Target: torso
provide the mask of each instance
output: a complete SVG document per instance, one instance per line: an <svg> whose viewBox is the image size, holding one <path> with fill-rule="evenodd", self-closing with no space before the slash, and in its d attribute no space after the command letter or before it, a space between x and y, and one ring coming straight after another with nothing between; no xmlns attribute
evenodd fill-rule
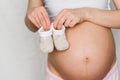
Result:
<svg viewBox="0 0 120 80"><path fill-rule="evenodd" d="M85 22L75 26L74 28L67 28L66 31L66 35L70 44L70 48L68 50L59 52L59 51L54 50L52 54L51 52L48 56L48 65L51 71L55 74L65 79L66 80L102 80L111 68L113 64L114 64L116 59L115 56L115 48L114 41L111 30L112 29L108 28L98 25L89 22ZM97 6L97 8L106 9L107 6L104 4L107 4L107 0L92 0L88 0L96 3L98 1L98 5L99 3L102 5ZM51 5L49 4L47 8L48 11L48 8L50 13L50 10L52 14L49 13L52 20L52 16L55 16L56 13L52 11L55 9L51 10L52 3ZM60 10L56 12L59 12L63 7L61 7L57 4L55 5L58 5L58 9L56 6L55 8ZM91 3L89 3L89 5L90 6L84 5L83 7L85 6L90 7L88 6L96 7L91 5L93 4ZM84 0L73 0L75 1L86 1ZM83 4L88 4L88 3L80 3L80 5ZM68 2L69 6L71 2L68 1L69 3ZM71 7L66 5L65 7ZM47 3L47 1L48 0L46 0L46 5ZM48 2L51 1L53 0L49 0ZM79 6L74 6L76 7L78 7ZM74 5L74 3L72 4ZM72 7L74 7L73 5ZM54 0L55 1L57 0ZM63 2L64 4L64 1Z"/></svg>

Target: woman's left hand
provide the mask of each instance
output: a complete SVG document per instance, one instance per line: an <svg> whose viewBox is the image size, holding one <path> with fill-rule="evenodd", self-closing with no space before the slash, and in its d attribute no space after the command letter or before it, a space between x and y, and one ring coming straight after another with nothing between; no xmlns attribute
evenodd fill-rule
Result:
<svg viewBox="0 0 120 80"><path fill-rule="evenodd" d="M65 9L63 10L55 17L54 24L55 29L61 29L62 25L64 25L66 27L73 27L78 23L82 23L85 19L86 14L84 8L77 8L73 9Z"/></svg>

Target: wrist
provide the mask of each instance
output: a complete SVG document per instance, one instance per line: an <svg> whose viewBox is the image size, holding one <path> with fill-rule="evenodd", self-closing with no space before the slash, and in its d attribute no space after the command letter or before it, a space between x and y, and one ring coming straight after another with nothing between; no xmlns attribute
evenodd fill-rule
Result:
<svg viewBox="0 0 120 80"><path fill-rule="evenodd" d="M90 8L82 8L84 21L89 21L90 17L90 12L91 12Z"/></svg>
<svg viewBox="0 0 120 80"><path fill-rule="evenodd" d="M76 8L78 16L81 20L79 21L83 20L81 21L88 21L89 17L89 8Z"/></svg>
<svg viewBox="0 0 120 80"><path fill-rule="evenodd" d="M95 14L94 13L98 10L94 8L86 8L84 13L85 15L85 20L87 21L91 21L96 18L94 18L95 16Z"/></svg>
<svg viewBox="0 0 120 80"><path fill-rule="evenodd" d="M28 13L34 10L35 8L44 7L43 5L38 5L40 6L36 6L29 8L27 8L27 13Z"/></svg>

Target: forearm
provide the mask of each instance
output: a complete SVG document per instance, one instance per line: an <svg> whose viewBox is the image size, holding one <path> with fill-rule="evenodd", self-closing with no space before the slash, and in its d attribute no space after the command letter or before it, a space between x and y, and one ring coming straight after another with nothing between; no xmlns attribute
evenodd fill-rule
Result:
<svg viewBox="0 0 120 80"><path fill-rule="evenodd" d="M27 12L32 9L39 6L43 6L44 4L43 5L43 0L29 0L28 2L28 6L25 18L25 23L29 30L33 31L31 32L35 32L39 29L28 19L27 15Z"/></svg>
<svg viewBox="0 0 120 80"><path fill-rule="evenodd" d="M120 10L104 10L92 8L88 8L87 10L86 8L86 20L94 23L99 25L111 28L120 28Z"/></svg>

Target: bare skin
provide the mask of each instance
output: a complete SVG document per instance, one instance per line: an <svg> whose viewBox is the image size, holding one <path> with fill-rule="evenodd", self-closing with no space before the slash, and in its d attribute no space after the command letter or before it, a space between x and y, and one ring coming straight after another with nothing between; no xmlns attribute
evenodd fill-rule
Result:
<svg viewBox="0 0 120 80"><path fill-rule="evenodd" d="M66 33L69 41L70 43L70 47L69 49L65 51L59 52L55 50L54 52L49 54L48 60L49 64L49 67L52 72L66 80L102 80L110 69L111 69L113 64L114 64L116 59L115 56L115 49L114 42L111 31L109 28L105 28L101 26L99 26L89 22L84 22L84 23L76 25L75 27L67 29Z"/></svg>
<svg viewBox="0 0 120 80"><path fill-rule="evenodd" d="M56 16L54 23L55 28L60 29L62 24L66 25L67 29L66 28L66 33L68 40L70 44L70 48L68 50L59 52L59 51L54 50L54 52L49 54L48 59L48 65L51 71L55 74L61 77L66 80L101 80L105 77L108 72L114 65L116 61L115 48L114 40L111 32L110 28L120 28L120 5L120 1L118 0L114 0L117 10L113 11L103 10L87 8L82 9L80 8L76 10L76 9L70 10L72 9L66 9L68 10L61 11L61 13ZM26 19L26 23L30 29L30 30L35 32L40 25L44 25L45 26L44 29L49 30L47 22L50 23L48 15L44 16L44 20L46 24L42 24L44 23L40 22L41 18L37 19L30 19L27 14ZM39 10L43 10L43 8L41 9L42 0L38 0L39 2L38 6ZM68 16L72 16L71 21L68 21ZM31 12L38 13L33 10L29 13L31 17L32 16ZM69 13L69 15L64 15L64 17L60 17L65 13ZM31 9L31 5L33 7L32 3L28 8L29 9ZM35 25L31 28L30 24L34 24ZM28 0L31 1L38 1L36 0ZM69 22L73 21L72 22L72 23ZM28 22L29 20L29 24Z"/></svg>
<svg viewBox="0 0 120 80"><path fill-rule="evenodd" d="M27 10L25 19L25 23L28 28L29 29L33 32L36 32L42 25L44 28L44 30L49 30L50 26L49 28L50 24L50 19L48 14L44 6L43 0L29 0L29 2Z"/></svg>

